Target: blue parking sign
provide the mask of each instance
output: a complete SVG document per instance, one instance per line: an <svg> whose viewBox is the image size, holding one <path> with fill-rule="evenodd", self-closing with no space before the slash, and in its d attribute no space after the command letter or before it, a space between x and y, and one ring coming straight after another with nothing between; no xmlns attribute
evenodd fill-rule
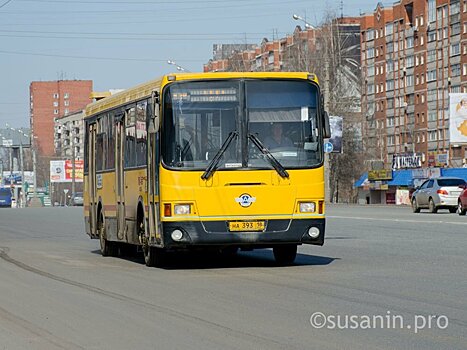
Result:
<svg viewBox="0 0 467 350"><path fill-rule="evenodd" d="M331 153L333 150L333 144L330 142L326 142L324 145L324 152L329 153Z"/></svg>

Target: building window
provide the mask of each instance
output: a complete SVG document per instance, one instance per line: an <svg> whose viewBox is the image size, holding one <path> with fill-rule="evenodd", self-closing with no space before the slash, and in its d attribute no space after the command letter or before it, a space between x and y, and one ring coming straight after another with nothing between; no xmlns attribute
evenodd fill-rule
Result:
<svg viewBox="0 0 467 350"><path fill-rule="evenodd" d="M53 98L58 99L59 98L59 94L58 93L54 93L53 96Z"/></svg>
<svg viewBox="0 0 467 350"><path fill-rule="evenodd" d="M428 141L436 141L437 139L437 131L435 130L431 131L428 131Z"/></svg>
<svg viewBox="0 0 467 350"><path fill-rule="evenodd" d="M451 1L450 8L450 14L452 15L460 13L460 3L459 1L455 2Z"/></svg>
<svg viewBox="0 0 467 350"><path fill-rule="evenodd" d="M386 72L389 73L394 71L394 64L393 60L389 59L388 59L386 63Z"/></svg>
<svg viewBox="0 0 467 350"><path fill-rule="evenodd" d="M58 107L58 101L54 101L53 104L54 107Z"/></svg>
<svg viewBox="0 0 467 350"><path fill-rule="evenodd" d="M67 106L69 106L69 102L67 99L65 102L64 100L64 105Z"/></svg>
<svg viewBox="0 0 467 350"><path fill-rule="evenodd" d="M406 77L406 81L405 83L407 87L415 85L414 84L414 76L412 75L407 75Z"/></svg>
<svg viewBox="0 0 467 350"><path fill-rule="evenodd" d="M386 45L386 53L388 54L393 52L394 51L394 47L393 42L388 42Z"/></svg>
<svg viewBox="0 0 467 350"><path fill-rule="evenodd" d="M387 137L387 145L389 146L393 146L394 144L394 135L390 135L388 136Z"/></svg>
<svg viewBox="0 0 467 350"><path fill-rule="evenodd" d="M455 23L451 25L451 36L457 35L460 34L460 23Z"/></svg>
<svg viewBox="0 0 467 350"><path fill-rule="evenodd" d="M427 42L432 42L436 40L436 31L434 30L427 32Z"/></svg>
<svg viewBox="0 0 467 350"><path fill-rule="evenodd" d="M453 56L460 55L460 43L455 43L457 44L452 44L450 47L450 56Z"/></svg>
<svg viewBox="0 0 467 350"><path fill-rule="evenodd" d="M367 30L365 34L366 40L367 41L369 41L374 40L375 32L373 29L368 29L370 30Z"/></svg>
<svg viewBox="0 0 467 350"><path fill-rule="evenodd" d="M428 0L428 23L430 23L435 22L436 18L436 0Z"/></svg>
<svg viewBox="0 0 467 350"><path fill-rule="evenodd" d="M436 80L436 70L432 70L427 72L427 82L434 81Z"/></svg>
<svg viewBox="0 0 467 350"><path fill-rule="evenodd" d="M408 56L406 56L405 62L405 66L406 68L410 68L414 66L414 56L412 55Z"/></svg>
<svg viewBox="0 0 467 350"><path fill-rule="evenodd" d="M387 80L386 83L386 91L392 91L394 88L394 80Z"/></svg>
<svg viewBox="0 0 467 350"><path fill-rule="evenodd" d="M411 37L407 37L406 40L406 49L413 48L414 46L414 39L412 35Z"/></svg>
<svg viewBox="0 0 467 350"><path fill-rule="evenodd" d="M385 25L385 33L386 37L388 35L392 35L393 33L393 23L389 23Z"/></svg>
<svg viewBox="0 0 467 350"><path fill-rule="evenodd" d="M460 76L461 72L460 64L455 64L451 66L451 76L455 77L456 76Z"/></svg>
<svg viewBox="0 0 467 350"><path fill-rule="evenodd" d="M64 99L68 99L69 97L69 93L64 93Z"/></svg>
<svg viewBox="0 0 467 350"><path fill-rule="evenodd" d="M54 111L54 115L58 115L59 112L58 109L55 109Z"/></svg>
<svg viewBox="0 0 467 350"><path fill-rule="evenodd" d="M372 64L371 66L368 66L367 69L367 76L369 77L373 77L375 74L375 68Z"/></svg>

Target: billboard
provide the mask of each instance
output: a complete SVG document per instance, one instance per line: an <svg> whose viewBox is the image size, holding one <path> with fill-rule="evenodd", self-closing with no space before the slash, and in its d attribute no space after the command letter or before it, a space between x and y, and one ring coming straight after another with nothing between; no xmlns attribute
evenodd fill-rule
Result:
<svg viewBox="0 0 467 350"><path fill-rule="evenodd" d="M450 143L467 143L467 94L463 93L449 93L450 99Z"/></svg>
<svg viewBox="0 0 467 350"><path fill-rule="evenodd" d="M329 116L329 120L331 132L331 137L329 141L332 145L333 146L332 153L342 153L342 147L343 125L343 118L338 116Z"/></svg>
<svg viewBox="0 0 467 350"><path fill-rule="evenodd" d="M73 165L71 160L54 160L50 162L50 182L55 183L72 182ZM83 160L75 160L75 182L83 182L84 162Z"/></svg>

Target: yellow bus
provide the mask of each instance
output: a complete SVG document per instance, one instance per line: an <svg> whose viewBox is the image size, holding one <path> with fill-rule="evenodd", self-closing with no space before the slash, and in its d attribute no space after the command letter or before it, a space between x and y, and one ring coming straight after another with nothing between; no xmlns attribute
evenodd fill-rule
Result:
<svg viewBox="0 0 467 350"><path fill-rule="evenodd" d="M101 254L114 256L126 246L133 245L143 252L146 265L155 266L163 264L168 252L195 249L213 249L232 254L241 249L271 248L278 264L292 264L296 257L297 246L303 244L323 245L325 226L323 139L330 136L328 116L323 107L323 97L315 75L300 72L191 73L170 74L87 105L85 116L84 212L86 232L92 238L100 239Z"/></svg>

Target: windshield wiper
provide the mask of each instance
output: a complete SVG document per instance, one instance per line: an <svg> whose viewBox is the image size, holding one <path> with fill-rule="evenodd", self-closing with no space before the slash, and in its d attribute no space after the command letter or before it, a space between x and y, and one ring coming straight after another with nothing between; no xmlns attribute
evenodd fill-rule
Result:
<svg viewBox="0 0 467 350"><path fill-rule="evenodd" d="M219 162L221 158L229 146L232 141L238 136L238 132L236 131L231 131L228 136L223 143L221 147L212 160L209 164L204 173L202 174L201 179L205 180L209 179L216 169Z"/></svg>
<svg viewBox="0 0 467 350"><path fill-rule="evenodd" d="M282 178L289 178L289 174L288 173L285 169L280 162L278 162L274 156L272 154L264 145L255 134L254 134L249 133L248 137L259 150L265 155L267 159L274 168Z"/></svg>

